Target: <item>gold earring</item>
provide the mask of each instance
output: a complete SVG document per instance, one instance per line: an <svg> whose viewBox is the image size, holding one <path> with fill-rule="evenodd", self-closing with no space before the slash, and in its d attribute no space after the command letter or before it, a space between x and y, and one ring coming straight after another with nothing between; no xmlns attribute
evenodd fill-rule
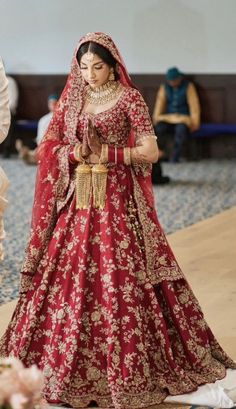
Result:
<svg viewBox="0 0 236 409"><path fill-rule="evenodd" d="M115 81L115 79L114 70L112 69L110 70L109 81Z"/></svg>

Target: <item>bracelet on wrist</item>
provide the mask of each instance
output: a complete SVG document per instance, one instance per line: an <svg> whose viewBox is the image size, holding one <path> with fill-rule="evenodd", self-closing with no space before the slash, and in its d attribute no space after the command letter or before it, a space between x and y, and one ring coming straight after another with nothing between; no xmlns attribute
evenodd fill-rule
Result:
<svg viewBox="0 0 236 409"><path fill-rule="evenodd" d="M102 144L100 158L100 163L107 163L108 161L108 144Z"/></svg>
<svg viewBox="0 0 236 409"><path fill-rule="evenodd" d="M124 164L128 166L129 165L131 164L131 148L129 147L125 147L123 150L124 160Z"/></svg>
<svg viewBox="0 0 236 409"><path fill-rule="evenodd" d="M69 161L71 164L75 164L77 162L74 155L74 149L70 152L69 153Z"/></svg>
<svg viewBox="0 0 236 409"><path fill-rule="evenodd" d="M120 164L124 164L128 166L131 164L131 148L129 147L122 148L112 147L108 147L108 162L111 163Z"/></svg>
<svg viewBox="0 0 236 409"><path fill-rule="evenodd" d="M83 145L82 144L79 144L75 145L75 146L73 151L75 159L78 162L85 162L85 161L87 157L88 156L83 156L82 153L82 149Z"/></svg>

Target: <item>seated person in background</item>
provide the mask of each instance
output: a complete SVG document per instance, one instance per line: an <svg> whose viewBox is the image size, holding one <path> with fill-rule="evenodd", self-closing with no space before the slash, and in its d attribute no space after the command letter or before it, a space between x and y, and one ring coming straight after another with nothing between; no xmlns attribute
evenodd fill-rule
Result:
<svg viewBox="0 0 236 409"><path fill-rule="evenodd" d="M182 147L183 143L189 135L189 133L198 129L200 125L200 108L198 96L195 87L192 82L188 81L180 71L175 67L168 69L166 76L166 83L161 85L157 94L153 115L153 121L155 132L158 138L158 144L161 150L166 150L166 134L174 133L174 141L173 152L170 159L173 162L179 162L181 155Z"/></svg>
<svg viewBox="0 0 236 409"><path fill-rule="evenodd" d="M55 94L51 95L49 95L48 100L48 107L49 111L47 114L40 118L38 125L36 141L37 145L40 143L48 127L53 115L54 110L56 106L58 100L58 96ZM20 139L19 138L16 142L16 149L18 150L20 158L21 158L28 164L37 164L36 153L37 148L36 147L33 151L28 147L24 145Z"/></svg>
<svg viewBox="0 0 236 409"><path fill-rule="evenodd" d="M40 118L39 122L38 123L37 137L36 138L37 145L39 145L45 133L52 118L58 99L58 95L56 94L52 94L48 96L48 108L49 112L47 114Z"/></svg>

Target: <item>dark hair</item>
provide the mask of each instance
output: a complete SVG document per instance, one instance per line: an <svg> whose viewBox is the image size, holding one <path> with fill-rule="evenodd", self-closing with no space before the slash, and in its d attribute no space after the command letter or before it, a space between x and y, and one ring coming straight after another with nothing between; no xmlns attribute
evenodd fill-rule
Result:
<svg viewBox="0 0 236 409"><path fill-rule="evenodd" d="M88 52L88 50L93 53L98 55L104 62L114 69L115 80L118 80L120 77L117 71L117 62L110 52L110 51L101 45L94 42L87 42L83 44L82 44L77 53L76 57L79 65L81 60L82 56Z"/></svg>

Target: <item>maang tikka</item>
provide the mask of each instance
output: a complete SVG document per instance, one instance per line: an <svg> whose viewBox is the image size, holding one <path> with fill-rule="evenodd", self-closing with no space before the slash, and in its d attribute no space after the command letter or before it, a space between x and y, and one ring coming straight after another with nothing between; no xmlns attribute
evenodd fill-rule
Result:
<svg viewBox="0 0 236 409"><path fill-rule="evenodd" d="M89 62L92 62L94 58L94 53L91 52L91 44L90 42L88 49L87 54L86 52L86 57Z"/></svg>

